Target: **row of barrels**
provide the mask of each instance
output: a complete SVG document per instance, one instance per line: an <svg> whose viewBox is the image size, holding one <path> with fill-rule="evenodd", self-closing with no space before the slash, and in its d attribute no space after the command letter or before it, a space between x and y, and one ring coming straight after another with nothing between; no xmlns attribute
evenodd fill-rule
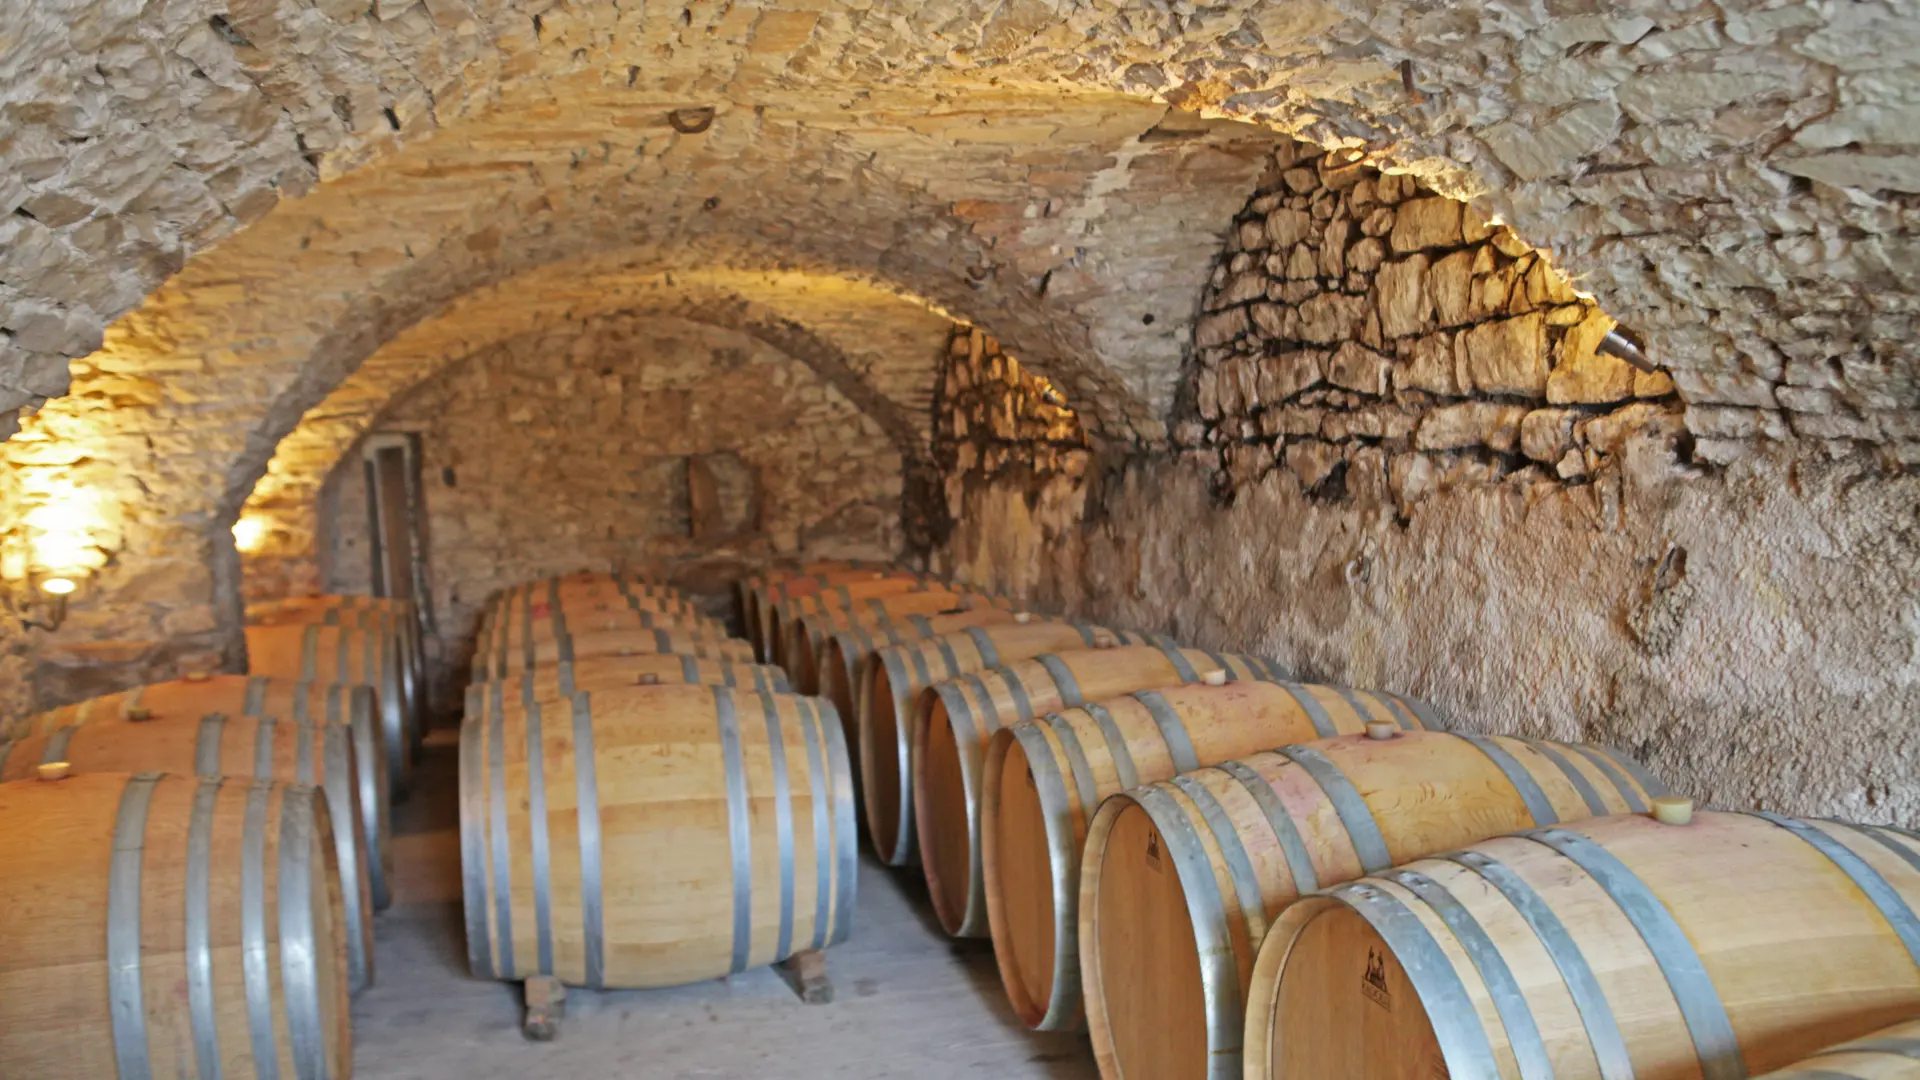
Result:
<svg viewBox="0 0 1920 1080"><path fill-rule="evenodd" d="M469 965L481 977L509 980L544 978L595 988L644 988L682 984L738 972L837 944L851 934L858 878L851 765L839 716L825 700L795 693L781 669L754 663L754 649L677 590L615 574L580 573L529 583L498 595L482 618L459 749L461 847Z"/></svg>
<svg viewBox="0 0 1920 1080"><path fill-rule="evenodd" d="M1162 639L984 608L938 615L887 605L916 591L835 595L833 582L880 582L874 569L832 567L799 578L822 629L757 643L857 719L862 804L874 848L894 866L920 861L942 927L956 936L990 936L1013 1010L1036 1029L1089 1029L1104 1077L1227 1078L1436 1075L1502 1077L1746 1076L1814 1055L1804 1075L1828 1077L1875 1054L1867 1078L1914 1066L1914 1043L1898 1030L1830 1051L1821 1048L1920 1012L1919 840L1895 830L1757 815L1693 813L1633 758L1605 747L1444 731L1424 703L1388 694L1292 682L1262 658L1184 649ZM781 603L743 589L748 623L777 628ZM1764 961L1742 951L1741 943L1765 942Z"/></svg>
<svg viewBox="0 0 1920 1080"><path fill-rule="evenodd" d="M374 982L373 915L392 900L389 807L406 778L392 766L417 740L420 643L410 605L364 597L310 597L249 611L249 675L196 674L83 701L24 719L0 747L0 909L10 915L0 932L0 1075L68 1077L173 1075L326 1077L351 1074L350 996Z"/></svg>

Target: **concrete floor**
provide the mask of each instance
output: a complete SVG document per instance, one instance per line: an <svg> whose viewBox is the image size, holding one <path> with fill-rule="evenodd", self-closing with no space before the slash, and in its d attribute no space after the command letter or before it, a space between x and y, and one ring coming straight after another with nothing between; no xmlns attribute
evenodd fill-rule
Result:
<svg viewBox="0 0 1920 1080"><path fill-rule="evenodd" d="M772 969L670 990L604 992L570 990L562 1035L555 1043L532 1044L519 1035L520 993L518 985L472 979L467 972L461 915L454 735L444 730L431 738L412 799L395 810L396 903L377 922L377 984L354 1003L355 1075L362 1080L684 1080L751 1077L757 1080L944 1080L951 1077L992 1077L998 1080L1095 1080L1097 1074L1084 1036L1039 1035L1023 1030L1006 1005L990 951L983 944L954 947L937 928L917 878L864 863L854 938L827 955L838 999L827 1006L805 1006Z"/></svg>

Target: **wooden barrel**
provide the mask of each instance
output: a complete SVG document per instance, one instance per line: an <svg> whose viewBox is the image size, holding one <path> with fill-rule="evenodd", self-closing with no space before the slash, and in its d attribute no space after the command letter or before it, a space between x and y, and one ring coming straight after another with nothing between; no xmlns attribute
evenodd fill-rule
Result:
<svg viewBox="0 0 1920 1080"><path fill-rule="evenodd" d="M513 603L498 610L479 638L489 651L520 647L526 640L543 641L568 633L577 634L599 630L668 628L726 636L726 627L722 623L674 601L671 610L633 605L617 599L562 602L557 605L541 598L529 604Z"/></svg>
<svg viewBox="0 0 1920 1080"><path fill-rule="evenodd" d="M352 1069L345 919L327 805L314 788L298 785L148 774L77 774L61 781L0 784L0 912L0 1076L38 1080L218 1076L229 1079L348 1077Z"/></svg>
<svg viewBox="0 0 1920 1080"><path fill-rule="evenodd" d="M346 626L372 632L393 634L402 659L402 687L408 708L415 717L425 717L427 706L424 648L420 642L417 617L411 604L405 601L382 601L378 604L361 603L375 598L330 595L283 602L273 613L249 618L249 625L268 626L304 625L311 623ZM413 730L414 750L418 753L424 736L423 725L416 724Z"/></svg>
<svg viewBox="0 0 1920 1080"><path fill-rule="evenodd" d="M193 721L212 713L338 725L351 732L359 816L367 854L368 883L375 910L383 910L391 904L390 877L392 873L389 779L377 694L369 687L316 683L264 676L214 675L139 686L120 693L96 697L30 717L19 730L22 735L50 734L63 728L97 722Z"/></svg>
<svg viewBox="0 0 1920 1080"><path fill-rule="evenodd" d="M719 685L780 694L791 690L784 670L763 665L699 659L683 655L659 654L627 657L590 657L576 662L541 665L503 680L471 683L466 689L465 703L467 716L481 712L487 699L497 696L524 704L539 700L562 700L582 691L609 691L644 685L667 684Z"/></svg>
<svg viewBox="0 0 1920 1080"><path fill-rule="evenodd" d="M934 685L916 706L912 747L914 822L923 868L942 927L955 936L984 937L988 931L979 839L979 801L984 752L994 732L1013 723L1139 690L1182 685L1219 673L1226 681L1282 679L1268 661L1257 657L1180 648L1165 643L1045 654Z"/></svg>
<svg viewBox="0 0 1920 1080"><path fill-rule="evenodd" d="M754 663L752 646L743 640L674 630L637 628L570 635L554 640L534 643L531 648L523 647L492 657L486 662L476 655L474 678L485 680L509 678L522 671L565 662L578 662L597 657L628 657L679 655L737 663Z"/></svg>
<svg viewBox="0 0 1920 1080"><path fill-rule="evenodd" d="M1307 893L1429 855L1513 831L1647 809L1666 789L1630 759L1591 747L1515 738L1405 731L1381 742L1358 736L1289 746L1136 788L1110 800L1092 820L1078 892L1078 970L1060 969L1075 988L1084 979L1086 1016L1102 1068L1109 1073L1206 1080L1217 1063L1238 1057L1247 979L1266 929L1283 910ZM1149 1040L1138 1025L1148 1016L1195 1014L1205 1023Z"/></svg>
<svg viewBox="0 0 1920 1080"><path fill-rule="evenodd" d="M463 724L461 744L461 833L470 962L476 975L513 980L546 973L574 985L639 988L675 985L733 973L846 940L852 924L857 856L851 779L837 717L818 699L697 685L579 694L570 702L515 707Z"/></svg>
<svg viewBox="0 0 1920 1080"><path fill-rule="evenodd" d="M822 582L830 574L855 572L863 578L890 569L890 565L859 560L824 560L795 565L774 565L740 579L736 584L743 624L747 637L759 650L762 646L760 615L766 595L772 589L786 582L811 578Z"/></svg>
<svg viewBox="0 0 1920 1080"><path fill-rule="evenodd" d="M1913 1020L1880 1030L1862 1038L1842 1043L1817 1052L1782 1071L1769 1073L1759 1080L1920 1080L1920 1020Z"/></svg>
<svg viewBox="0 0 1920 1080"><path fill-rule="evenodd" d="M766 646L770 654L770 662L784 663L787 644L793 631L793 622L806 615L856 608L871 600L916 593L949 592L946 583L923 577L894 577L852 582L830 586L809 594L783 599L768 610L763 630L767 638Z"/></svg>
<svg viewBox="0 0 1920 1080"><path fill-rule="evenodd" d="M819 693L834 704L849 728L849 746L857 745L857 731L862 707L864 682L860 676L869 656L882 649L930 639L972 627L1034 621L1031 615L992 606L930 616L910 615L891 622L852 627L832 633L824 643L816 668L820 681Z"/></svg>
<svg viewBox="0 0 1920 1080"><path fill-rule="evenodd" d="M1701 812L1688 825L1667 825L1643 816L1618 816L1524 831L1322 891L1287 908L1269 930L1251 977L1244 1052L1248 1078L1550 1077L1565 1080L1611 1077L1742 1077L1785 1066L1827 1046L1920 1014L1920 840L1888 830L1768 815ZM1189 1020L1162 1012L1169 1028Z"/></svg>
<svg viewBox="0 0 1920 1080"><path fill-rule="evenodd" d="M1277 746L1367 731L1369 722L1391 725L1381 734L1436 726L1426 705L1389 694L1322 685L1247 681L1211 686L1200 684L1139 692L1005 727L990 738L982 772L980 842L989 927L1001 975L1015 1010L1024 1022L1040 1030L1076 1029L1082 1024L1077 936L1081 854L1089 823L1105 798L1123 791ZM1403 745L1390 737L1383 745Z"/></svg>
<svg viewBox="0 0 1920 1080"><path fill-rule="evenodd" d="M193 719L88 723L0 744L0 782L32 780L40 766L62 761L81 773L126 773L156 771L186 776L242 778L291 782L315 786L324 793L336 828L332 831L347 931L350 989L357 993L373 981L373 910L368 866L374 856L364 842L365 832L355 791L356 766L351 735L346 727L215 714Z"/></svg>
<svg viewBox="0 0 1920 1080"><path fill-rule="evenodd" d="M753 639L763 658L767 658L778 632L773 623L773 615L778 606L789 600L852 584L868 584L892 578L914 581L934 581L932 576L921 572L900 568L852 568L783 579L768 585L759 592L748 618L749 633L759 635Z"/></svg>
<svg viewBox="0 0 1920 1080"><path fill-rule="evenodd" d="M607 579L602 581L565 584L558 581L533 582L506 590L496 596L488 607L483 625L491 627L503 620L523 617L531 609L537 619L552 611L560 611L578 615L614 609L649 611L692 619L708 619L700 608L678 590Z"/></svg>
<svg viewBox="0 0 1920 1080"><path fill-rule="evenodd" d="M912 765L915 703L934 684L1044 654L1143 642L1144 636L1074 622L1016 619L1013 623L957 628L946 633L878 650L863 666L856 741L860 762L861 791L870 838L880 859L893 866L911 865L919 856L914 816Z"/></svg>
<svg viewBox="0 0 1920 1080"><path fill-rule="evenodd" d="M803 693L819 694L823 680L820 665L824 657L826 640L833 634L859 627L883 626L913 618L924 618L976 609L1013 610L1012 602L962 590L940 589L862 599L849 609L833 606L818 611L796 612L790 619L786 640L775 659L793 675Z"/></svg>
<svg viewBox="0 0 1920 1080"><path fill-rule="evenodd" d="M419 724L404 695L399 657L389 636L348 627L311 624L274 627L250 626L245 629L250 674L294 679L302 682L372 687L381 710L390 794L397 798L410 788L413 768L414 728Z"/></svg>

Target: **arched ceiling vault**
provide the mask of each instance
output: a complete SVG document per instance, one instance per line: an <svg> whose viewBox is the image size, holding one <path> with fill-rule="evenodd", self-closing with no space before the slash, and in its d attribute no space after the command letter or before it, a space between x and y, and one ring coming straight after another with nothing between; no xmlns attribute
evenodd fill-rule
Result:
<svg viewBox="0 0 1920 1080"><path fill-rule="evenodd" d="M323 482L343 455L392 403L492 346L614 316L676 317L742 332L808 365L823 381L869 415L908 460L924 455L934 376L953 322L924 304L856 279L779 272L701 271L658 272L611 257L548 265L500 284L466 293L435 317L418 322L390 339L302 418L297 428L279 443L263 477L254 486L247 506L257 510L310 508Z"/></svg>

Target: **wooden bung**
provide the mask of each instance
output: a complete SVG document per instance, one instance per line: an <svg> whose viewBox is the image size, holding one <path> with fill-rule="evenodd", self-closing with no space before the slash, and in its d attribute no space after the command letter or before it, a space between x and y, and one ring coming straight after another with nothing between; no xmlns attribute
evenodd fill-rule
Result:
<svg viewBox="0 0 1920 1080"><path fill-rule="evenodd" d="M66 779L71 775L72 767L70 763L65 761L42 762L36 766L36 776L39 781L57 781Z"/></svg>
<svg viewBox="0 0 1920 1080"><path fill-rule="evenodd" d="M1668 827L1643 815L1620 815L1527 830L1325 890L1284 910L1267 933L1249 984L1243 1074L1251 1080L1429 1077L1744 1077L1784 1068L1823 1049L1920 1015L1920 840L1897 830L1775 815L1702 812L1685 828Z"/></svg>
<svg viewBox="0 0 1920 1080"><path fill-rule="evenodd" d="M579 694L572 701L515 707L463 723L460 748L461 841L467 935L472 970L481 977L518 980L546 973L575 986L640 988L676 985L740 972L846 940L853 918L857 860L852 783L837 716L819 699L701 686L664 686Z"/></svg>
<svg viewBox="0 0 1920 1080"><path fill-rule="evenodd" d="M1079 956L1076 947L1081 854L1089 823L1104 799L1126 790L1273 747L1359 732L1377 723L1412 730L1429 726L1430 711L1424 704L1387 694L1327 686L1245 680L1213 686L1203 682L1122 696L1001 729L989 741L982 772L980 840L988 922L1001 975L1017 1016L1039 1030L1066 1030L1081 1027Z"/></svg>
<svg viewBox="0 0 1920 1080"><path fill-rule="evenodd" d="M1198 672L1209 665L1226 671L1236 680L1278 681L1281 675L1263 659L1160 644L1040 655L968 678L936 683L915 707L912 794L916 835L936 914L950 935L983 938L988 932L979 832L979 801L986 745L995 732L1014 723L1136 691L1198 682Z"/></svg>
<svg viewBox="0 0 1920 1080"><path fill-rule="evenodd" d="M857 741L861 768L861 788L870 838L879 857L890 866L908 865L917 859L916 829L914 825L911 766L914 704L933 684L1043 654L1090 648L1117 642L1138 643L1146 637L1085 624L1062 621L1017 620L1013 623L958 627L947 633L876 650L864 663L856 682L859 716Z"/></svg>
<svg viewBox="0 0 1920 1080"><path fill-rule="evenodd" d="M592 656L573 661L538 665L501 680L471 682L465 691L465 714L476 715L484 709L486 701L497 694L519 702L564 700L581 691L613 690L638 685L679 683L729 686L769 692L788 692L789 685L785 671L769 666L672 654L648 654L628 656Z"/></svg>
<svg viewBox="0 0 1920 1080"><path fill-rule="evenodd" d="M1206 1080L1210 1069L1236 1062L1248 978L1261 941L1274 919L1303 895L1397 864L1511 831L1637 810L1665 789L1631 761L1588 747L1514 738L1409 730L1387 743L1356 736L1311 742L1233 760L1116 796L1092 820L1081 873L1076 940L1096 1058L1116 1072ZM1148 1003L1144 982L1158 980L1157 1001L1171 1013L1202 1015L1203 1024L1155 1043L1138 1028ZM1217 904L1206 887L1215 874L1234 885Z"/></svg>
<svg viewBox="0 0 1920 1080"><path fill-rule="evenodd" d="M391 790L397 796L406 792L411 784L413 754L421 721L405 688L401 657L392 636L349 627L309 624L281 626L248 626L245 631L250 674L292 679L302 682L372 687L382 714L382 729Z"/></svg>
<svg viewBox="0 0 1920 1080"><path fill-rule="evenodd" d="M29 717L20 729L23 735L50 735L64 728L96 723L119 724L131 722L134 712L145 711L151 721L194 722L210 714L330 724L346 728L353 743L357 813L368 855L369 886L376 911L385 909L391 902L389 879L392 872L389 766L377 695L369 687L314 683L264 676L212 675L153 684L86 700Z"/></svg>
<svg viewBox="0 0 1920 1080"><path fill-rule="evenodd" d="M60 783L0 784L0 912L0 1076L36 1080L96 1080L103 1077L348 1077L353 1072L346 926L326 799L306 785L178 776L81 772Z"/></svg>
<svg viewBox="0 0 1920 1080"><path fill-rule="evenodd" d="M0 782L33 778L41 765L51 763L83 773L125 773L159 771L178 775L292 782L314 785L323 793L337 828L332 832L347 929L350 989L357 993L373 983L373 912L369 865L377 856L367 848L355 787L356 765L350 731L342 725L309 724L215 714L199 718L147 722L136 725L106 721L80 725L0 744Z"/></svg>

